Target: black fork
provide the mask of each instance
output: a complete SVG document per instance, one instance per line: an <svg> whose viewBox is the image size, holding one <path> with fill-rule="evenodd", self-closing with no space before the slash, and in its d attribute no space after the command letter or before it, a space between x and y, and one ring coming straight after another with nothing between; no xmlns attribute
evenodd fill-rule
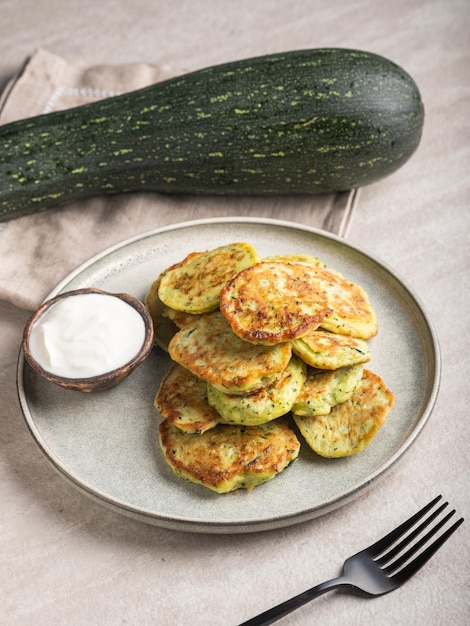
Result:
<svg viewBox="0 0 470 626"><path fill-rule="evenodd" d="M415 574L437 551L457 529L464 520L462 517L440 532L455 513L454 509L437 519L449 504L445 502L434 508L443 497L439 495L409 519L384 537L364 550L348 558L344 563L342 576L326 581L288 600L245 622L239 626L267 626L322 594L336 588L362 592L368 597L379 596L394 590L401 586Z"/></svg>

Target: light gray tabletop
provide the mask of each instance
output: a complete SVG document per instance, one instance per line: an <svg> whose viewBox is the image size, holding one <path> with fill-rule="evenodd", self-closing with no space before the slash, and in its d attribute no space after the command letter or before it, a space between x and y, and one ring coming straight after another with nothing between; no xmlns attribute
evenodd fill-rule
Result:
<svg viewBox="0 0 470 626"><path fill-rule="evenodd" d="M384 55L404 67L415 78L425 103L426 119L422 144L408 163L392 176L359 192L345 240L362 247L394 269L416 293L434 324L442 352L442 377L438 398L429 422L401 462L360 497L321 517L287 527L245 534L205 534L166 529L125 517L83 495L53 470L36 445L23 420L16 389L16 365L23 328L31 312L6 301L0 301L0 597L0 625L63 626L95 625L234 626L296 593L339 574L344 559L380 537L440 492L464 518L470 513L468 457L470 430L468 417L469 291L469 186L470 12L467 0L380 0L271 2L163 1L140 0L63 2L56 0L0 0L0 88L38 47L62 57L91 64L160 63L188 70L255 55L297 48L336 46L364 49ZM279 622L288 625L463 625L469 623L470 535L468 520L423 570L403 588L379 599L369 600L333 592L322 597Z"/></svg>

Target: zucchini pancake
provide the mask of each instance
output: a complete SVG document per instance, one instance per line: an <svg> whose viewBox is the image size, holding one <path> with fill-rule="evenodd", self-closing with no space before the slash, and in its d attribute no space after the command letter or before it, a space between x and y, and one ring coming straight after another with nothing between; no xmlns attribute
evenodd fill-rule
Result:
<svg viewBox="0 0 470 626"><path fill-rule="evenodd" d="M169 343L168 350L171 358L205 381L224 392L235 394L249 393L266 386L273 380L273 376L284 370L289 363L292 353L291 344L286 342L273 346L246 344L232 332L228 323L219 311L203 316L178 331Z"/></svg>
<svg viewBox="0 0 470 626"><path fill-rule="evenodd" d="M160 446L166 462L177 476L218 493L254 488L283 472L298 456L303 444L323 458L347 457L359 453L370 444L384 423L394 403L394 396L379 376L363 367L372 359L368 341L378 333L377 316L365 290L325 264L313 254L282 254L261 258L251 244L240 242L201 252L193 252L161 273L149 287L145 300L154 324L156 344L167 352L174 363L159 385L154 402L161 419L158 430Z"/></svg>
<svg viewBox="0 0 470 626"><path fill-rule="evenodd" d="M161 447L166 460L178 476L190 482L197 483L219 493L224 493L242 488L250 489L271 479L286 468L299 455L300 443L296 435L285 420L281 419L260 425L248 427L237 425L220 425L199 435L192 435L185 433L166 420L161 421L159 430Z"/></svg>
<svg viewBox="0 0 470 626"><path fill-rule="evenodd" d="M217 411L207 405L207 384L185 368L175 363L162 381L159 391L155 399L155 406L162 416L166 417L168 422L176 425L181 431L192 434L199 434L216 426L219 422L220 417Z"/></svg>
<svg viewBox="0 0 470 626"><path fill-rule="evenodd" d="M371 441L384 422L389 411L393 405L394 400L393 395L386 387L380 377L365 369L360 383L350 397L345 401L335 405L329 412L324 415L300 416L294 412L294 419L300 431L310 447L319 455L329 458L336 458L356 454L365 448Z"/></svg>
<svg viewBox="0 0 470 626"><path fill-rule="evenodd" d="M333 370L350 365L369 362L371 356L367 342L361 339L317 329L292 342L292 346L293 352L301 358L310 366L318 369Z"/></svg>
<svg viewBox="0 0 470 626"><path fill-rule="evenodd" d="M300 337L310 330L317 328L327 315L333 313L322 285L311 279L314 274L314 267L305 263L292 263L284 261L264 261L244 270L227 283L220 295L220 309L229 322L233 332L242 339L248 342L257 344L274 345Z"/></svg>
<svg viewBox="0 0 470 626"><path fill-rule="evenodd" d="M197 314L213 311L218 308L221 289L229 279L236 275L242 270L257 263L259 258L251 245L243 243L235 243L202 253L191 253L181 262L170 268L162 275L158 291L160 300L169 307L179 311Z"/></svg>
<svg viewBox="0 0 470 626"><path fill-rule="evenodd" d="M310 370L305 382L297 396L291 408L294 415L307 416L325 415L330 413L332 407L344 402L351 397L361 382L363 372L363 368L362 364L358 364L339 368L333 371L329 370L324 371L320 370Z"/></svg>
<svg viewBox="0 0 470 626"><path fill-rule="evenodd" d="M266 423L289 412L306 380L306 365L299 359L293 357L287 367L275 377L271 384L252 393L244 395L233 395L221 392L209 385L207 389L207 398L210 406L216 409L220 416L219 421L225 423L232 423L244 425L257 425Z"/></svg>

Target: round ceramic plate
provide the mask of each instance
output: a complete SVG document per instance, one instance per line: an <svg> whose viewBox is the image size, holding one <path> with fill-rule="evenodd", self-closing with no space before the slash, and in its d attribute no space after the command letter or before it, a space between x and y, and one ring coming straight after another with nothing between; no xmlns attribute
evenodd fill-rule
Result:
<svg viewBox="0 0 470 626"><path fill-rule="evenodd" d="M436 398L440 374L439 352L435 332L419 301L394 271L363 250L325 232L280 221L235 218L190 222L150 232L109 249L82 265L59 284L49 297L64 291L92 286L113 292L126 292L143 299L150 285L160 272L193 251L201 251L232 242L245 241L254 245L261 257L281 253L311 253L365 289L378 314L379 334L369 342L373 358L367 367L379 375L395 395L395 406L370 446L358 455L340 459L325 459L313 454L304 443L298 459L281 474L250 492L242 490L224 496L178 478L166 463L159 448L157 430L161 417L152 404L160 382L170 365L169 357L159 348L124 382L111 390L95 394L86 394L61 388L35 375L20 354L18 369L19 397L28 427L39 447L55 468L83 492L118 511L143 521L174 529L214 533L249 532L283 527L325 514L357 497L387 473L410 447L427 421Z"/></svg>

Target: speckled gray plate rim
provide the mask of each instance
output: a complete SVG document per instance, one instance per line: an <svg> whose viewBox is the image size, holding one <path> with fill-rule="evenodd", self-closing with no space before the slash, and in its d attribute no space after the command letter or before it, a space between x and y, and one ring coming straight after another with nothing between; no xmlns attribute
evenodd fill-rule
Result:
<svg viewBox="0 0 470 626"><path fill-rule="evenodd" d="M87 394L63 389L35 375L19 353L17 375L18 395L26 423L37 445L55 469L84 493L114 510L144 522L177 530L212 533L236 533L260 531L284 527L323 515L355 499L387 474L410 448L428 421L437 396L440 379L440 351L435 330L419 299L393 269L361 248L324 231L280 220L242 217L192 221L158 229L113 246L83 264L65 278L48 297L72 289L96 287L113 292L126 292L143 300L148 288L161 271L193 251L210 249L226 243L245 241L254 245L261 257L281 253L311 253L365 288L379 316L379 334L369 342L373 358L367 367L382 377L395 396L395 405L386 422L368 448L358 455L341 459L324 459L315 455L303 443L298 460L277 477L253 490L220 495L178 478L166 464L159 449L157 431L160 416L152 404L160 382L170 364L168 356L158 349L125 381L113 389L96 394Z"/></svg>

